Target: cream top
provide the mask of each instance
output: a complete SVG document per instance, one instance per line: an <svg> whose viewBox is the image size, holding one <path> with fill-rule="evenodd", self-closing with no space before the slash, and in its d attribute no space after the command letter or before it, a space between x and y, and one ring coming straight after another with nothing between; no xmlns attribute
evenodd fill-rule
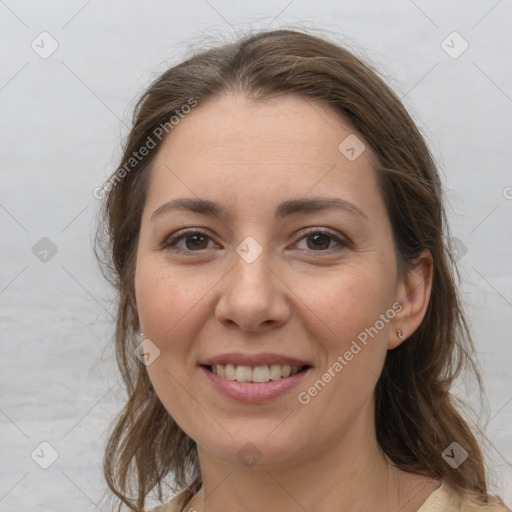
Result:
<svg viewBox="0 0 512 512"><path fill-rule="evenodd" d="M498 500L487 505L483 504L476 504L467 497L463 497L443 482L426 500L417 512L475 512L479 511L492 512L512 512ZM197 512L195 508L188 506L191 502L186 504L182 503L185 492L180 492L168 503L155 508L148 512ZM191 500L195 501L199 498L199 502L203 501L203 487L198 492Z"/></svg>

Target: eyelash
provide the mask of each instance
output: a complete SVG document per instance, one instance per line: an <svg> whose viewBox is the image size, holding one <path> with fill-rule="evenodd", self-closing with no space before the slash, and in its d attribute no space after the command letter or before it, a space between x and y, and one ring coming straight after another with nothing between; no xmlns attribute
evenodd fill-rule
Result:
<svg viewBox="0 0 512 512"><path fill-rule="evenodd" d="M193 235L200 235L210 239L212 238L206 233L200 230L194 229L189 229L179 233L178 233L167 238L163 243L161 248L165 250L171 249L186 253L201 253L208 249L201 249L197 251L177 248L175 247L177 243L186 238ZM337 251L346 248L350 245L348 241L340 238L330 231L323 229L313 229L304 233L303 233L299 241L312 235L317 234L325 236L338 243L339 247L330 248L316 251L311 249L309 252L317 253L330 253L331 250Z"/></svg>

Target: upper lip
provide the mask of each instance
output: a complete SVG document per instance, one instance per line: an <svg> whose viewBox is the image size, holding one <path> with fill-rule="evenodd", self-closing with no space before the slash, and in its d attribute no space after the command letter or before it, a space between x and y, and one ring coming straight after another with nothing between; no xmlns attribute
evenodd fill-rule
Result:
<svg viewBox="0 0 512 512"><path fill-rule="evenodd" d="M224 365L231 364L237 366L237 365L252 366L259 366L277 364L281 365L298 366L311 365L306 361L282 355L270 353L253 354L233 353L228 353L212 357L199 362L200 365L205 365L209 366L216 365Z"/></svg>

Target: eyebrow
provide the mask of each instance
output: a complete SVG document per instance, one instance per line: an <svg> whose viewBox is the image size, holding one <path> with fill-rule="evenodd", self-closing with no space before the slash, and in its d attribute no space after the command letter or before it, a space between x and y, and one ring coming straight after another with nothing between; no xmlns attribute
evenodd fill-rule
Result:
<svg viewBox="0 0 512 512"><path fill-rule="evenodd" d="M365 212L352 203L337 197L315 197L313 198L304 198L287 200L279 204L275 212L276 219L281 219L289 215L304 212L319 211L334 208L341 209L347 212L356 214L368 220L369 219ZM181 198L171 200L163 204L155 210L151 216L151 220L168 212L175 209L185 209L200 214L225 218L232 215L231 210L212 201L199 198Z"/></svg>

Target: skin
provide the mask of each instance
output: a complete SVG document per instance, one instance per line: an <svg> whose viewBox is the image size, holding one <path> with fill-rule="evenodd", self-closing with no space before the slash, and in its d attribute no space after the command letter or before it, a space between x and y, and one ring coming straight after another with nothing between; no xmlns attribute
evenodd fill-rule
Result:
<svg viewBox="0 0 512 512"><path fill-rule="evenodd" d="M400 328L407 338L418 328L425 314L431 290L432 257L424 251L417 266L405 276L399 276L388 215L379 191L369 145L355 161L349 161L337 147L354 129L327 106L291 95L260 102L230 94L199 105L176 126L157 152L141 222L135 281L137 306L143 335L158 347L160 355L146 368L159 398L177 423L197 444L204 489L189 505L199 512L236 511L416 511L441 482L407 473L392 466L376 442L373 392L387 352L402 343L395 330ZM198 361L227 352L275 352L308 361L314 368L296 389L268 403L242 404L218 394L199 372ZM297 400L297 394L313 385L364 330L373 325L396 302L403 308L306 406ZM296 213L276 221L274 211L282 200L314 197L339 197L357 206L367 217L341 209ZM184 197L200 197L230 208L231 217L212 216L175 209L150 219L154 211L169 200ZM250 264L238 255L235 248L249 235L263 248L260 256ZM206 237L180 239L174 247L163 247L166 238L186 228L199 228ZM250 468L236 454L250 441L262 458ZM328 230L349 244L341 245L328 235L314 240L315 228Z"/></svg>

